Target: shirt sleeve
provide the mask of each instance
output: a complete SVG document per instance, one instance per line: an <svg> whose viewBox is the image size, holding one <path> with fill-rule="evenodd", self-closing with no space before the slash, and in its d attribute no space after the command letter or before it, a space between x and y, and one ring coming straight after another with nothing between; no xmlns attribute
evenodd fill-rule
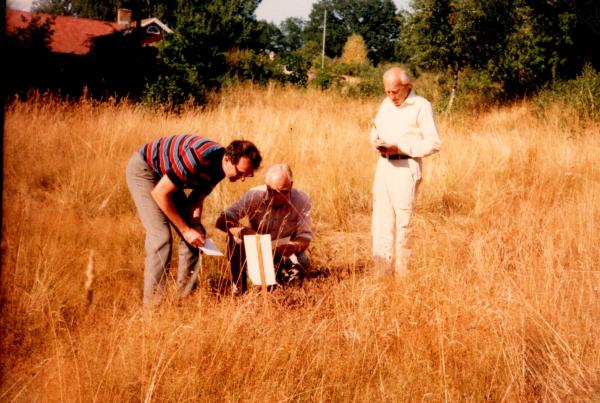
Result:
<svg viewBox="0 0 600 403"><path fill-rule="evenodd" d="M375 117L373 124L373 126L370 131L370 141L373 146L375 142L379 137L379 133L377 128L377 124L380 118L382 106L381 105Z"/></svg>
<svg viewBox="0 0 600 403"><path fill-rule="evenodd" d="M441 142L435 120L432 107L429 102L425 102L419 109L417 116L417 121L422 137L420 140L414 140L407 142L401 142L397 144L398 147L401 152L414 158L425 157L439 151L441 146Z"/></svg>
<svg viewBox="0 0 600 403"><path fill-rule="evenodd" d="M235 222L238 222L248 215L252 207L252 203L255 198L256 194L252 191L247 191L242 197L229 207L225 211L224 213L227 218L228 219Z"/></svg>
<svg viewBox="0 0 600 403"><path fill-rule="evenodd" d="M185 186L185 184L181 179L174 171L173 169L168 169L165 175L169 178L178 189L183 189Z"/></svg>
<svg viewBox="0 0 600 403"><path fill-rule="evenodd" d="M370 142L373 146L375 142L375 141L378 137L378 134L376 129L374 128L372 128L370 132Z"/></svg>
<svg viewBox="0 0 600 403"><path fill-rule="evenodd" d="M309 197L303 194L302 201L302 205L299 210L300 218L298 222L298 227L295 233L294 238L301 238L311 240L313 239L311 217L311 203Z"/></svg>

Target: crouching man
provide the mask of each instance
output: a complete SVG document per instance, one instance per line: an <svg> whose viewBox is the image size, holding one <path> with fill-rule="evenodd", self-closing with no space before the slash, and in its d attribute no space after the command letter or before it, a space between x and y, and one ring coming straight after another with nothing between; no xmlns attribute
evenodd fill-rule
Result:
<svg viewBox="0 0 600 403"><path fill-rule="evenodd" d="M217 220L216 227L228 234L228 252L232 277L232 288L234 293L247 291L246 261L243 240L243 235L260 234L270 234L273 242L289 237L290 241L274 248L274 264L277 271L276 277L279 284L284 285L301 281L310 264L306 251L312 239L311 220L311 205L307 194L293 187L293 174L288 164L275 164L268 169L265 175L265 184L251 189L222 213ZM248 218L249 226L244 226L240 222L244 217Z"/></svg>

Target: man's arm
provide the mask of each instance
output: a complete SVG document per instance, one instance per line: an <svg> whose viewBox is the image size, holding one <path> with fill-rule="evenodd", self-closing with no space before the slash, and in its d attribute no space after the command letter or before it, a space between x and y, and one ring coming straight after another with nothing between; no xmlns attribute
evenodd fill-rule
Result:
<svg viewBox="0 0 600 403"><path fill-rule="evenodd" d="M237 221L229 219L223 211L218 218L215 225L217 229L218 229L224 232L229 232L229 229L236 226L239 226L239 223Z"/></svg>
<svg viewBox="0 0 600 403"><path fill-rule="evenodd" d="M412 157L425 157L439 151L441 146L441 142L436 124L432 107L428 101L425 101L420 107L417 116L417 121L423 138L420 140L403 143L399 143L396 147L399 153L408 155Z"/></svg>
<svg viewBox="0 0 600 403"><path fill-rule="evenodd" d="M275 250L275 254L281 255L287 257L291 256L293 254L301 253L307 249L310 243L311 239L301 238L297 238L283 245L278 246Z"/></svg>
<svg viewBox="0 0 600 403"><path fill-rule="evenodd" d="M178 190L174 183L165 174L159 181L155 187L151 192L152 197L159 207L171 222L177 229L186 242L195 247L203 246L205 240L205 235L197 229L190 226L177 210L172 198L172 193ZM196 218L201 219L202 207L204 198L202 196L196 203L194 210L195 214L201 214Z"/></svg>
<svg viewBox="0 0 600 403"><path fill-rule="evenodd" d="M202 220L203 204L206 195L196 191L193 191L188 198L189 207L188 214L190 221L192 225L202 225L201 218Z"/></svg>
<svg viewBox="0 0 600 403"><path fill-rule="evenodd" d="M294 231L295 235L291 241L284 245L278 246L275 253L288 257L293 254L304 252L308 247L313 237L311 219L311 209L312 209L310 200L304 192L299 191L295 194L298 196L294 200L294 207L298 212L300 216L297 227Z"/></svg>
<svg viewBox="0 0 600 403"><path fill-rule="evenodd" d="M241 241L244 235L251 235L256 233L252 228L244 226L239 221L249 214L248 213L256 208L256 203L258 199L257 193L251 190L245 193L242 197L223 212L222 212L217 220L216 225L217 228L233 236L237 239Z"/></svg>
<svg viewBox="0 0 600 403"><path fill-rule="evenodd" d="M381 152L380 148L385 144L381 139L379 135L379 131L377 125L377 123L380 118L382 106L380 106L378 111L372 124L372 126L369 135L371 145L376 149L376 150Z"/></svg>
<svg viewBox="0 0 600 403"><path fill-rule="evenodd" d="M392 154L402 154L402 153L397 145L387 143L380 138L379 133L377 126L377 123L381 118L382 111L384 107L383 102L378 111L372 126L370 133L370 141L373 146L382 156L386 156Z"/></svg>
<svg viewBox="0 0 600 403"><path fill-rule="evenodd" d="M222 212L216 222L216 227L222 231L226 232L231 235L240 240L242 239L244 235L250 235L255 234L255 231L248 227L244 226L238 221L227 216L226 212Z"/></svg>
<svg viewBox="0 0 600 403"><path fill-rule="evenodd" d="M380 141L374 145L377 151L383 156L398 154L406 155L399 149L398 145L384 143L383 141Z"/></svg>

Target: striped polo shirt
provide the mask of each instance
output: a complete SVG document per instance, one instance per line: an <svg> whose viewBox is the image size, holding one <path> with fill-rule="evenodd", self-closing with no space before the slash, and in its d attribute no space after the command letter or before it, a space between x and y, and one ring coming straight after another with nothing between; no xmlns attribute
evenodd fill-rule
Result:
<svg viewBox="0 0 600 403"><path fill-rule="evenodd" d="M158 139L142 146L139 152L142 158L159 178L166 174L172 182L179 188L187 188L198 190L207 196L212 190L225 176L222 166L222 159L226 149L214 141L195 135L175 135Z"/></svg>

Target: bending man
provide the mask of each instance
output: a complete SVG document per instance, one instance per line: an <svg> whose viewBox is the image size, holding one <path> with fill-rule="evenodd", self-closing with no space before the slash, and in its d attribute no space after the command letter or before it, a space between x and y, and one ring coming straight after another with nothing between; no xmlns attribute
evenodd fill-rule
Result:
<svg viewBox="0 0 600 403"><path fill-rule="evenodd" d="M193 135L178 135L161 138L144 145L130 158L126 171L127 184L146 232L145 248L146 252L144 278L144 304L159 302L170 266L172 243L170 224L180 235L177 287L180 293L187 294L196 286L195 272L199 257L199 247L205 243L206 234L201 222L204 199L221 180L226 177L232 182L253 176L254 171L259 168L262 158L256 146L249 141L235 140L226 148L208 139ZM188 196L183 189L192 189Z"/></svg>

